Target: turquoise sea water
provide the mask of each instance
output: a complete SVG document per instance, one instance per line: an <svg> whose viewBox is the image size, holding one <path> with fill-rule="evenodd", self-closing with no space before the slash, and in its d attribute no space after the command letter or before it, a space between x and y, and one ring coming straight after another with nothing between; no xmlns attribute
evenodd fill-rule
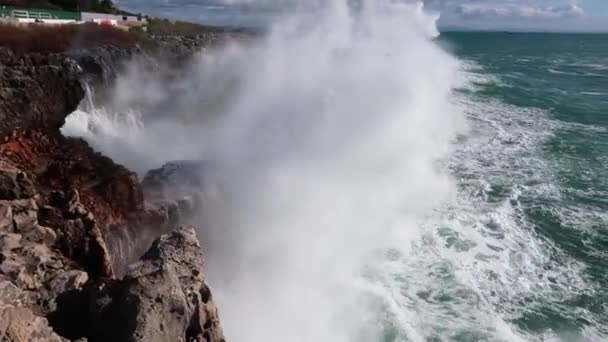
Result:
<svg viewBox="0 0 608 342"><path fill-rule="evenodd" d="M472 134L463 137L454 161L448 164L458 179L462 192L477 200L475 214L487 215L475 229L485 238L476 241L458 236L463 230L453 228L454 220L445 227L445 242L466 253L479 241L491 244L487 238L493 236L498 243L491 247L497 255L475 255L480 261L469 269L477 285L476 300L489 302L495 312L523 338L534 340L580 341L608 341L608 35L558 34L459 33L444 33L439 42L466 63L466 73L473 82L456 92L472 124ZM452 334L452 339L464 341L494 340L500 336L512 341L505 334L463 330L462 335ZM500 258L502 262L491 266L478 266L486 262L486 258ZM491 268L507 263L507 269Z"/></svg>

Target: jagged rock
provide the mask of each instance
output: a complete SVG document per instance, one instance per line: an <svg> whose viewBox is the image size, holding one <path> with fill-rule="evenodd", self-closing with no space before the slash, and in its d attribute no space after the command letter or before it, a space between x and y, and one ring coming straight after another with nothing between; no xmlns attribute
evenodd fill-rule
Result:
<svg viewBox="0 0 608 342"><path fill-rule="evenodd" d="M75 110L84 95L84 91L79 81L80 69L74 62L60 55L50 55L30 54L17 57L3 49L0 59L0 142L16 133L21 133L33 129L56 130L63 126L65 117Z"/></svg>
<svg viewBox="0 0 608 342"><path fill-rule="evenodd" d="M116 77L125 65L133 56L133 55L139 51L126 48L122 48L108 45L109 46L101 46L85 49L77 49L66 52L66 55L76 61L83 70L83 76L87 79L84 81L95 83L101 82L102 84L107 83Z"/></svg>
<svg viewBox="0 0 608 342"><path fill-rule="evenodd" d="M60 342L67 341L59 336L50 328L46 319L35 315L29 307L32 301L29 295L8 281L0 281L0 340L10 342Z"/></svg>
<svg viewBox="0 0 608 342"><path fill-rule="evenodd" d="M57 236L57 246L65 256L78 263L93 276L108 277L114 277L111 259L102 233L94 217L80 202L80 198L78 190L72 190L69 196L65 196L63 192L57 191L51 193L49 202L52 206L46 206L40 212L40 219L42 223L53 228Z"/></svg>
<svg viewBox="0 0 608 342"><path fill-rule="evenodd" d="M69 291L82 289L89 279L88 274L84 272L75 270L71 270L58 275L50 281L49 286L51 288L58 294L61 294Z"/></svg>
<svg viewBox="0 0 608 342"><path fill-rule="evenodd" d="M29 307L39 312L43 312L47 310L59 293L76 288L82 287L88 278L87 274L79 270L72 270L76 265L65 258L73 256L59 254L55 247L58 240L57 235L53 229L39 224L38 219L39 210L35 199L28 199L9 201L0 201L0 214L12 223L2 224L0 231L0 277L11 282L23 291L32 291L34 300ZM96 253L96 249L104 248L103 241L96 240L94 236L85 241L73 241L86 257L89 264L83 261L84 267L90 267L92 274L99 274L106 275L109 271L98 271L97 265L109 260L109 255ZM57 221L66 223L73 219L79 219L78 214L88 216L87 212L80 212L81 206L78 202L77 191L66 203L66 212L59 212L63 216ZM83 228L84 234L88 233ZM64 234L60 228L59 232Z"/></svg>
<svg viewBox="0 0 608 342"><path fill-rule="evenodd" d="M6 243L8 240L11 248L3 249L0 253L2 262L0 264L0 273L7 277L16 285L20 288L25 290L38 291L42 289L44 285L58 273L62 272L66 266L61 257L46 246L39 244L25 242L16 234L3 234L2 237ZM41 297L46 293L40 292Z"/></svg>
<svg viewBox="0 0 608 342"><path fill-rule="evenodd" d="M157 48L163 57L178 60L185 58L203 49L207 48L220 46L225 43L232 40L237 40L244 41L253 37L252 32L248 32L224 29L219 29L213 30L211 29L206 32L194 35L185 36L177 35L157 35L152 37L157 46Z"/></svg>
<svg viewBox="0 0 608 342"><path fill-rule="evenodd" d="M11 200L27 198L31 198L34 193L33 185L25 173L9 165L2 161L0 161L0 200Z"/></svg>
<svg viewBox="0 0 608 342"><path fill-rule="evenodd" d="M31 296L26 293L7 280L0 280L0 293L2 294L0 297L0 305L26 306L30 304L32 300Z"/></svg>
<svg viewBox="0 0 608 342"><path fill-rule="evenodd" d="M50 328L46 319L35 315L31 310L26 308L0 304L0 335L2 341L13 342L61 342L68 341L58 335Z"/></svg>
<svg viewBox="0 0 608 342"><path fill-rule="evenodd" d="M217 310L203 276L203 260L200 246L193 229L182 229L163 236L157 240L139 262L133 265L129 273L121 281L106 281L95 285L89 289L89 322L90 326L87 337L89 341L165 341L169 342L180 341L202 341L214 342L225 341L219 320Z"/></svg>
<svg viewBox="0 0 608 342"><path fill-rule="evenodd" d="M32 229L22 234L24 239L31 242L43 244L49 246L54 246L57 239L57 235L56 235L55 231L50 228L38 225L34 225Z"/></svg>
<svg viewBox="0 0 608 342"><path fill-rule="evenodd" d="M12 232L14 227L13 222L12 207L5 202L4 201L0 201L0 232Z"/></svg>
<svg viewBox="0 0 608 342"><path fill-rule="evenodd" d="M0 250L5 251L11 251L15 249L22 247L21 242L22 237L20 234L16 234L8 233L9 234L4 234L0 235Z"/></svg>
<svg viewBox="0 0 608 342"><path fill-rule="evenodd" d="M203 187L203 177L212 170L211 166L204 162L192 160L171 161L159 168L148 171L142 181L142 185L147 193L160 192L164 197L176 199L182 196L190 194L195 191L202 191Z"/></svg>
<svg viewBox="0 0 608 342"><path fill-rule="evenodd" d="M217 195L217 190L212 185L211 179L215 177L215 168L207 162L190 160L168 162L158 169L150 170L145 176L142 182L143 191L148 204L153 208L162 208L167 212L170 224L174 226L186 224L190 224L202 215L203 204L204 200Z"/></svg>
<svg viewBox="0 0 608 342"><path fill-rule="evenodd" d="M10 204L12 208L13 221L14 227L17 232L23 233L27 232L33 228L38 222L37 217L38 207L36 201L32 199L26 199L13 201Z"/></svg>
<svg viewBox="0 0 608 342"><path fill-rule="evenodd" d="M8 48L0 47L0 64L8 64L14 60L15 58L14 53Z"/></svg>

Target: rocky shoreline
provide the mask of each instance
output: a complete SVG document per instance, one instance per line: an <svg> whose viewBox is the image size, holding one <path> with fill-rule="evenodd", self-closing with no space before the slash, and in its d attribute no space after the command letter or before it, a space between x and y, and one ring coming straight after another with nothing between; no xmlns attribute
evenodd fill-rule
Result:
<svg viewBox="0 0 608 342"><path fill-rule="evenodd" d="M136 174L95 151L82 139L64 137L60 132L66 117L78 107L85 94L83 80L94 78L102 82L113 75L107 71L119 72L120 64L135 56L145 55L142 51L129 51L108 47L62 54L27 54L17 56L7 49L0 48L0 341L225 341L217 310L205 279L202 251L194 229L181 226L188 223L197 206L196 185L189 194L174 190L176 186L170 176L178 169L172 163L154 171L142 183ZM208 39L164 39L177 46L175 56L181 58L209 44Z"/></svg>

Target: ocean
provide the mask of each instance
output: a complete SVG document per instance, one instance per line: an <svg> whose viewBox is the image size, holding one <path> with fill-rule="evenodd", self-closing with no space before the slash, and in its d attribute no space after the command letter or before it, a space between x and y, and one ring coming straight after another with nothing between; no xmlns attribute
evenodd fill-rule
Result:
<svg viewBox="0 0 608 342"><path fill-rule="evenodd" d="M233 341L416 341L531 341L600 342L608 339L608 35L448 32L435 38L434 20L415 8L352 19L339 6L325 15L289 19L271 30L262 44L209 49L167 81L131 68L117 79L111 104L90 104L68 117L63 134L83 137L95 148L139 173L170 160L203 159L218 169L214 176L204 175L207 183L216 183L221 203L211 203L214 218L200 223L199 232L208 268L207 277L219 307L226 336ZM175 107L169 116L163 111Z"/></svg>
<svg viewBox="0 0 608 342"><path fill-rule="evenodd" d="M472 302L456 311L473 310L481 303L492 306L492 310L519 331L521 338L533 340L582 341L606 341L608 337L608 34L566 34L449 32L443 34L439 42L466 63L466 71L473 82L456 91L456 99L462 103L473 132L460 138L456 152L447 164L459 181L460 190L470 203L447 211L461 219L449 220L441 230L449 252L446 261L451 272L465 272L475 290L468 295L436 295L451 290L441 287L422 296L425 305L438 305L446 310L458 308L463 300ZM451 335L450 339L463 341L492 340L498 339L475 329ZM476 232L463 234L461 224ZM453 319L467 321L466 315L457 315ZM472 319L471 326L478 326L476 319Z"/></svg>

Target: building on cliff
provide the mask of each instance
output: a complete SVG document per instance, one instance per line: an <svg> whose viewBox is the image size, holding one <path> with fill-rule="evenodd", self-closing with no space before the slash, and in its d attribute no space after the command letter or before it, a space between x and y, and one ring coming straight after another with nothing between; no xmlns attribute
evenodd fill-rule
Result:
<svg viewBox="0 0 608 342"><path fill-rule="evenodd" d="M127 29L133 27L143 27L147 25L147 19L141 16L123 15L116 15L104 13L56 10L32 8L21 8L6 6L0 6L0 19L21 23L63 24L76 23L93 22L102 25L109 25L122 27Z"/></svg>

